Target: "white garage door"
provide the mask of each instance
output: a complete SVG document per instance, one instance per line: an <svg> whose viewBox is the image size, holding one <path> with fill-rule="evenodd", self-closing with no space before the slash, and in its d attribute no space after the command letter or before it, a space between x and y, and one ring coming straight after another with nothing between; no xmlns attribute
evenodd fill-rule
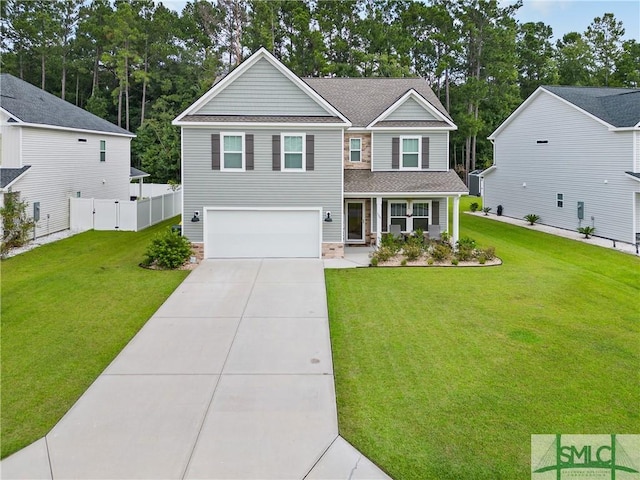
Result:
<svg viewBox="0 0 640 480"><path fill-rule="evenodd" d="M295 257L319 258L321 254L321 209L282 210L268 209L205 209L206 215L204 226L205 230L205 254L207 258L257 258L261 257L290 258Z"/></svg>

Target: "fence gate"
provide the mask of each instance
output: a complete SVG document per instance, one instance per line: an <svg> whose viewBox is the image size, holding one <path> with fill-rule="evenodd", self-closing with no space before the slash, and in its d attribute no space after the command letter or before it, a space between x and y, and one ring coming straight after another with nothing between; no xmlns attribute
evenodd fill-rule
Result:
<svg viewBox="0 0 640 480"><path fill-rule="evenodd" d="M116 200L94 199L94 230L117 230L119 227L118 217L119 209L119 202Z"/></svg>

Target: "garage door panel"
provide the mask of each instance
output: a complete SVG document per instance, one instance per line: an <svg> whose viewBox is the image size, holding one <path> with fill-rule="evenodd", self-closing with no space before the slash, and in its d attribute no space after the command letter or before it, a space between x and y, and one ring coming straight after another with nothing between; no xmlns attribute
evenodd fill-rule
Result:
<svg viewBox="0 0 640 480"><path fill-rule="evenodd" d="M206 228L206 253L209 258L299 257L318 258L320 246L320 210L208 210Z"/></svg>

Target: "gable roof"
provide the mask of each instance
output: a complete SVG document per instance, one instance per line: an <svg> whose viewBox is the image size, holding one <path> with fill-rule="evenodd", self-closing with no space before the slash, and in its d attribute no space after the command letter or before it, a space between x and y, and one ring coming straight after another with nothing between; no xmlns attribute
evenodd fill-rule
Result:
<svg viewBox="0 0 640 480"><path fill-rule="evenodd" d="M330 103L311 88L263 47L262 47L223 78L216 82L213 87L177 117L172 123L175 125L179 125L193 121L193 117L198 111L201 108L213 99L245 72L261 60L265 60L281 73L324 110L328 113L326 116L334 118L334 123L349 125L349 121Z"/></svg>
<svg viewBox="0 0 640 480"><path fill-rule="evenodd" d="M20 168L10 168L0 167L0 190L3 190L9 187L24 174L29 170L30 166L27 165Z"/></svg>
<svg viewBox="0 0 640 480"><path fill-rule="evenodd" d="M18 125L22 123L32 125L65 129L91 131L109 134L135 137L132 133L109 122L89 112L32 85L9 74L3 73L0 77L0 107L16 120Z"/></svg>
<svg viewBox="0 0 640 480"><path fill-rule="evenodd" d="M424 79L418 78L396 78L376 77L374 78L303 78L302 80L310 86L348 118L354 127L366 127L383 114L412 90L445 118L453 123L450 116Z"/></svg>
<svg viewBox="0 0 640 480"><path fill-rule="evenodd" d="M536 98L542 94L548 94L565 102L587 115L595 119L612 130L626 128L640 128L640 89L601 87L544 86L540 86L487 138L494 139L496 135Z"/></svg>
<svg viewBox="0 0 640 480"><path fill-rule="evenodd" d="M640 89L620 88L551 86L543 86L544 89L558 96L607 123L617 128L634 127L640 122Z"/></svg>

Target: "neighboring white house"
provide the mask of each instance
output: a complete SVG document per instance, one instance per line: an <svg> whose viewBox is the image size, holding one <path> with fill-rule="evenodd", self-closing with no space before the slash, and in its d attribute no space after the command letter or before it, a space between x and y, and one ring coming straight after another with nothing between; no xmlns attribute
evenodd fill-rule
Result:
<svg viewBox="0 0 640 480"><path fill-rule="evenodd" d="M21 198L29 203L28 214L37 220L36 237L70 228L69 197L78 197L129 200L130 166L130 142L135 135L9 74L0 74L0 203L8 192L19 192Z"/></svg>
<svg viewBox="0 0 640 480"><path fill-rule="evenodd" d="M595 236L636 244L640 233L640 89L544 86L538 89L495 130L489 138L494 144L494 164L482 173L483 205L496 212L501 205L503 215L516 218L529 214L538 214L541 218L540 223L573 231L582 226L595 226Z"/></svg>

